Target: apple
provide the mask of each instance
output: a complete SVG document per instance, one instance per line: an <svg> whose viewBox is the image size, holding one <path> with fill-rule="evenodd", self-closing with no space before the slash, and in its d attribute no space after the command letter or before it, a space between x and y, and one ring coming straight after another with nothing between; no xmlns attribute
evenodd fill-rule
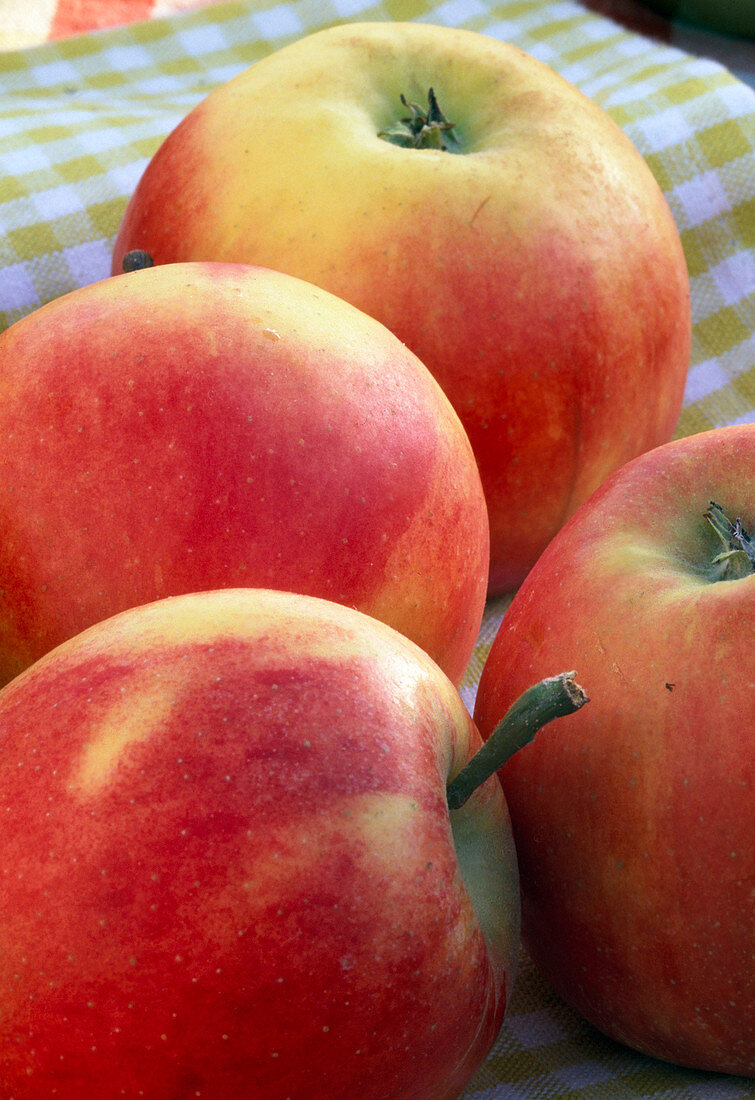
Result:
<svg viewBox="0 0 755 1100"><path fill-rule="evenodd" d="M494 774L457 809L447 807L446 784L482 743L456 688L425 653L395 630L355 610L318 598L275 591L225 589L170 598L122 613L70 639L16 678L0 692L0 867L0 1079L4 1096L19 1100L112 1100L124 1096L161 1100L286 1100L450 1100L462 1091L499 1031L516 967L519 911L516 861L501 786Z"/></svg>
<svg viewBox="0 0 755 1100"><path fill-rule="evenodd" d="M210 93L167 137L145 169L125 212L114 249L115 273L129 250L144 249L156 263L205 259L260 263L321 285L379 319L415 352L439 381L465 426L478 462L488 505L491 534L490 595L516 588L564 521L617 466L671 438L681 407L690 347L689 281L679 235L664 196L641 155L606 113L544 64L512 46L480 33L419 23L381 22L333 26L285 46Z"/></svg>
<svg viewBox="0 0 755 1100"><path fill-rule="evenodd" d="M646 5L667 18L685 22L725 34L746 38L751 40L755 38L755 0L729 0L722 4L720 0L642 0Z"/></svg>
<svg viewBox="0 0 755 1100"><path fill-rule="evenodd" d="M133 271L80 289L47 304L6 330L0 341L0 682L6 682L55 645L116 612L171 595L225 587L282 588L332 599L384 620L422 646L456 683L461 679L475 644L485 602L489 546L485 501L473 453L458 417L440 387L412 352L378 322L332 295L287 275L236 264L173 264Z"/></svg>
<svg viewBox="0 0 755 1100"><path fill-rule="evenodd" d="M591 705L542 732L499 771L509 806L522 878L523 939L537 966L564 1000L609 1036L655 1057L704 1070L755 1076L755 1021L753 795L755 702L755 423L715 429L669 443L627 464L604 484L556 536L514 599L503 620L482 673L474 714L484 738L521 687L554 661L577 666Z"/></svg>

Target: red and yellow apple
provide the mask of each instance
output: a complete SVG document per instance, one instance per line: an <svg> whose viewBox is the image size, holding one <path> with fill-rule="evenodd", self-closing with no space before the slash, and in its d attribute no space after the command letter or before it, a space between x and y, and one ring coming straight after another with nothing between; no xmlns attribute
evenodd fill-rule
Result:
<svg viewBox="0 0 755 1100"><path fill-rule="evenodd" d="M468 432L479 466L488 504L491 533L490 593L516 587L563 522L613 470L637 455L670 439L680 410L689 357L690 323L688 275L677 230L665 198L641 155L610 117L547 66L510 45L471 31L414 22L337 25L289 44L209 94L169 135L148 165L125 212L114 251L113 271L119 272L125 252L144 248L157 263L203 259L253 262L291 273L328 289L379 319L417 354L442 385Z"/></svg>
<svg viewBox="0 0 755 1100"><path fill-rule="evenodd" d="M75 291L40 308L0 335L0 684L66 638L121 610L178 593L239 586L291 589L357 607L412 637L458 683L475 645L485 600L489 548L485 502L474 456L459 419L438 384L414 355L384 326L328 293L289 276L241 265L179 264L131 272Z"/></svg>
<svg viewBox="0 0 755 1100"><path fill-rule="evenodd" d="M492 776L458 809L448 810L446 784L482 743L455 688L425 653L398 632L353 609L299 594L244 589L179 596L122 613L67 641L23 673L0 692L0 868L0 1078L3 1096L23 1100L116 1100L124 1095L152 1100L286 1100L451 1100L461 1092L486 1054L501 1024L516 965L519 911L516 861L500 781Z"/></svg>
<svg viewBox="0 0 755 1100"><path fill-rule="evenodd" d="M521 688L563 660L577 667L591 705L543 731L499 772L511 815L522 880L523 937L533 959L563 999L610 1036L658 1058L706 1070L755 1075L754 850L755 609L755 521L755 424L717 429L670 443L628 464L605 483L557 535L515 597L502 622L480 680L474 716L484 738Z"/></svg>

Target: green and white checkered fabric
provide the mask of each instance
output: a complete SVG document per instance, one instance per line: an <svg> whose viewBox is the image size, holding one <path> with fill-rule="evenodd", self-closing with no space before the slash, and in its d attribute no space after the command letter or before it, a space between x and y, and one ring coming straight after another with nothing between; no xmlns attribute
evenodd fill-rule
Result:
<svg viewBox="0 0 755 1100"><path fill-rule="evenodd" d="M0 55L0 330L52 298L108 275L112 245L126 202L153 151L190 108L216 86L283 43L331 23L357 19L420 20L474 29L510 41L548 63L599 103L624 129L648 161L667 196L683 240L691 277L694 328L691 367L678 436L755 417L755 93L716 64L632 34L570 0L449 0L438 4L417 0L295 0L288 2L223 3L194 13ZM551 994L524 956L513 1002L497 1046L466 1095L469 1100L743 1100L754 1095L754 1083L665 1066L611 1043L577 1018ZM483 661L507 603L500 600L488 607L478 646L461 690L470 707Z"/></svg>

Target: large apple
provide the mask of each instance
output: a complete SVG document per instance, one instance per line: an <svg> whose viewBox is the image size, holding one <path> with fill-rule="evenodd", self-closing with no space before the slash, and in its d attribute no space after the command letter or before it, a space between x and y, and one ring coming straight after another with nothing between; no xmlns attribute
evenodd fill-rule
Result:
<svg viewBox="0 0 755 1100"><path fill-rule="evenodd" d="M292 589L357 607L411 636L458 683L475 645L485 600L488 562L487 513L474 455L457 416L430 372L386 328L348 304L293 277L239 265L177 264L112 277L51 302L5 331L0 346L0 684L64 639L120 610L183 592L238 586Z"/></svg>
<svg viewBox="0 0 755 1100"><path fill-rule="evenodd" d="M246 589L180 596L122 613L59 646L0 692L0 867L0 1076L3 1097L25 1100L116 1100L124 1096L158 1100L286 1100L450 1100L458 1095L486 1054L501 1024L516 965L519 910L516 861L500 782L493 775L458 809L447 808L446 784L482 743L455 688L426 654L399 633L351 608L296 594Z"/></svg>
<svg viewBox="0 0 755 1100"><path fill-rule="evenodd" d="M484 737L520 687L556 660L575 664L591 706L542 732L500 771L511 814L522 879L523 937L537 965L564 999L607 1034L658 1058L706 1070L755 1075L754 849L755 609L755 510L755 424L718 429L673 442L631 462L606 482L555 538L514 599L495 640L480 681L474 716Z"/></svg>
<svg viewBox="0 0 755 1100"><path fill-rule="evenodd" d="M548 67L511 46L484 35L418 23L344 24L313 34L279 50L207 96L168 137L145 170L125 213L113 254L116 273L127 250L145 249L157 263L196 259L249 261L286 271L329 289L382 321L415 351L441 384L462 419L476 454L489 507L491 538L490 593L516 587L568 515L619 465L670 438L679 414L688 365L690 330L688 277L679 236L665 199L643 158L608 116Z"/></svg>

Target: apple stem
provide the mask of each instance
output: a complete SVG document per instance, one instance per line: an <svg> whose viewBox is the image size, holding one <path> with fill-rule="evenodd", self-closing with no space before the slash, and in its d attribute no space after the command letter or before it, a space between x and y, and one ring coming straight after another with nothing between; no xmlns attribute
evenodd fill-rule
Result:
<svg viewBox="0 0 755 1100"><path fill-rule="evenodd" d="M458 147L458 139L454 131L454 124L448 120L440 108L433 87L428 90L428 108L423 108L419 104L409 101L404 94L400 95L401 104L411 113L389 127L378 132L379 137L389 142L405 148L422 149L437 149L443 151L456 151Z"/></svg>
<svg viewBox="0 0 755 1100"><path fill-rule="evenodd" d="M575 679L576 672L571 671L543 679L528 689L517 698L485 743L447 786L447 801L450 810L461 806L479 786L500 768L520 749L531 742L542 727L553 719L573 713L590 700Z"/></svg>
<svg viewBox="0 0 755 1100"><path fill-rule="evenodd" d="M710 505L704 515L726 548L714 558L712 564L715 568L714 580L729 580L742 579L755 573L755 544L749 534L745 531L740 518L733 522L729 520L722 507L711 500Z"/></svg>
<svg viewBox="0 0 755 1100"><path fill-rule="evenodd" d="M122 264L123 272L126 273L154 266L154 261L151 255L144 250L140 249L133 249L126 253L123 258Z"/></svg>

